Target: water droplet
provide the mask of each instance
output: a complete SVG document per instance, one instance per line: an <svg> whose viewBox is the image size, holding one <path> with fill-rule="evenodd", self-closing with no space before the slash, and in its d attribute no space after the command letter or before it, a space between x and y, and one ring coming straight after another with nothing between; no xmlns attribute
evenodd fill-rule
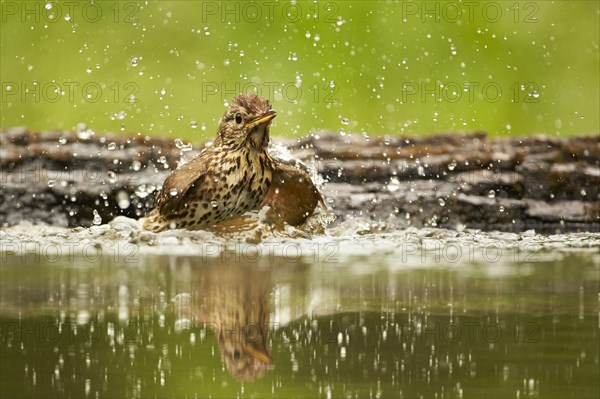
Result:
<svg viewBox="0 0 600 399"><path fill-rule="evenodd" d="M89 129L85 129L85 127L83 128L86 130L82 130L78 131L77 136L79 139L84 140L89 140L92 135L94 135L94 131L93 131Z"/></svg>
<svg viewBox="0 0 600 399"><path fill-rule="evenodd" d="M298 59L297 53L293 52L288 55L288 60L293 61L297 61Z"/></svg>
<svg viewBox="0 0 600 399"><path fill-rule="evenodd" d="M215 202L214 200L210 202L212 207L215 208L219 205L218 204L216 200Z"/></svg>
<svg viewBox="0 0 600 399"><path fill-rule="evenodd" d="M64 137L60 137L58 143L59 141L59 145L65 145L67 143L67 139Z"/></svg>
<svg viewBox="0 0 600 399"><path fill-rule="evenodd" d="M49 187L54 187L56 183L56 180L50 180L47 182L48 186Z"/></svg>
<svg viewBox="0 0 600 399"><path fill-rule="evenodd" d="M198 125L197 122L198 121L192 120L190 123L190 125L192 129L196 129Z"/></svg>
<svg viewBox="0 0 600 399"><path fill-rule="evenodd" d="M46 3L45 5L45 9L47 10L51 10L53 6L52 7L52 3Z"/></svg>
<svg viewBox="0 0 600 399"><path fill-rule="evenodd" d="M587 194L585 189L583 187L580 191L580 195L582 196L586 196Z"/></svg>
<svg viewBox="0 0 600 399"><path fill-rule="evenodd" d="M115 142L110 142L112 143L109 143L107 147L109 151L113 151L115 150L117 146Z"/></svg>
<svg viewBox="0 0 600 399"><path fill-rule="evenodd" d="M488 198L495 198L496 194L494 190L489 190L488 194L487 195Z"/></svg>
<svg viewBox="0 0 600 399"><path fill-rule="evenodd" d="M102 219L98 213L98 212L95 208L93 211L93 224L96 225L101 225L102 223Z"/></svg>
<svg viewBox="0 0 600 399"><path fill-rule="evenodd" d="M131 169L135 171L139 171L141 168L141 162L137 161L133 161L131 165Z"/></svg>
<svg viewBox="0 0 600 399"><path fill-rule="evenodd" d="M139 58L137 57L133 57L131 60L131 64L134 68L135 67L139 64Z"/></svg>
<svg viewBox="0 0 600 399"><path fill-rule="evenodd" d="M417 172L419 176L425 176L425 170L423 166L421 165L420 164L417 168Z"/></svg>
<svg viewBox="0 0 600 399"><path fill-rule="evenodd" d="M448 170L452 171L456 168L457 164L458 163L454 160L452 160L447 166Z"/></svg>
<svg viewBox="0 0 600 399"><path fill-rule="evenodd" d="M118 192L116 196L117 204L121 209L127 209L130 205L130 199L129 195L126 191L122 190Z"/></svg>
<svg viewBox="0 0 600 399"><path fill-rule="evenodd" d="M169 194L174 197L175 196L177 196L178 192L177 188L172 188L171 190L170 188Z"/></svg>
<svg viewBox="0 0 600 399"><path fill-rule="evenodd" d="M151 188L146 185L147 184L141 184L143 185L138 186L135 191L135 195L140 198L145 198L153 191L153 187Z"/></svg>
<svg viewBox="0 0 600 399"><path fill-rule="evenodd" d="M443 207L443 205L444 207L446 203L444 199L443 198L439 198L438 201L439 205Z"/></svg>
<svg viewBox="0 0 600 399"><path fill-rule="evenodd" d="M400 182L397 177L392 177L389 182L387 186L388 191L393 192L397 191L400 187Z"/></svg>
<svg viewBox="0 0 600 399"><path fill-rule="evenodd" d="M117 176L115 172L113 171L108 171L107 173L108 179L110 183L115 183L117 180Z"/></svg>
<svg viewBox="0 0 600 399"><path fill-rule="evenodd" d="M349 125L349 119L345 118L342 118L341 123L344 125Z"/></svg>
<svg viewBox="0 0 600 399"><path fill-rule="evenodd" d="M164 89L161 89L160 93L161 95L165 95L166 93L166 89L162 88Z"/></svg>
<svg viewBox="0 0 600 399"><path fill-rule="evenodd" d="M176 139L175 140L175 144L177 148L184 152L190 151L192 150L192 146L190 142L190 144L184 144L182 140L178 138Z"/></svg>

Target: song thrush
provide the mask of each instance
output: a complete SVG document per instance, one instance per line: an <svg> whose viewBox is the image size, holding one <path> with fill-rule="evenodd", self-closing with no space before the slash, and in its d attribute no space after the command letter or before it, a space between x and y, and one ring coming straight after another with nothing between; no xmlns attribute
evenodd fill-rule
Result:
<svg viewBox="0 0 600 399"><path fill-rule="evenodd" d="M180 228L193 229L206 228L236 217L265 205L270 205L289 223L295 225L302 223L313 211L319 201L323 204L323 200L306 172L296 168L275 162L267 152L270 122L276 115L267 100L254 94L242 94L234 99L223 116L214 143L198 156L174 171L167 177L158 196L155 209L146 216L143 225L146 229L157 232L170 228ZM300 202L300 206L288 206ZM291 203L286 203L286 198L290 199Z"/></svg>

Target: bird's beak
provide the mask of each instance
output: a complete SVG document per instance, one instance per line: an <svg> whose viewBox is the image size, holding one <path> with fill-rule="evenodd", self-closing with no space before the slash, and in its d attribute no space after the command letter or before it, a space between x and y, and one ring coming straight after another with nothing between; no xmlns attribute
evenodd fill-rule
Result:
<svg viewBox="0 0 600 399"><path fill-rule="evenodd" d="M247 128L251 128L257 125L262 124L266 124L273 119L276 115L276 111L274 110L269 110L264 114L246 122L244 127Z"/></svg>
<svg viewBox="0 0 600 399"><path fill-rule="evenodd" d="M249 355L258 360L268 365L272 365L273 361L271 356L269 355L265 349L257 348L256 348L251 345L246 345L245 350Z"/></svg>

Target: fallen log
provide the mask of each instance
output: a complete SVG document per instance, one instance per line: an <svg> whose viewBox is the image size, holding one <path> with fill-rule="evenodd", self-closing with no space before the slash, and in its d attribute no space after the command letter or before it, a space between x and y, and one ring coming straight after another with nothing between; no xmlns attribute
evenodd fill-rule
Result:
<svg viewBox="0 0 600 399"><path fill-rule="evenodd" d="M330 209L337 217L335 224L358 216L394 224L397 228L430 226L461 229L468 228L517 232L534 229L538 232L600 231L600 139L598 135L564 138L541 136L514 138L489 137L484 133L438 135L422 137L389 136L369 137L319 132L302 139L273 139L278 145L271 153L288 163L300 161L318 183ZM61 226L89 226L99 220L107 222L119 214L139 219L153 207L155 194L166 177L184 155L189 160L205 146L201 143L193 144L194 152L180 141L157 137L92 132L32 131L25 128L0 129L0 222L2 226L14 225L24 220ZM290 151L294 158L283 156L282 147Z"/></svg>

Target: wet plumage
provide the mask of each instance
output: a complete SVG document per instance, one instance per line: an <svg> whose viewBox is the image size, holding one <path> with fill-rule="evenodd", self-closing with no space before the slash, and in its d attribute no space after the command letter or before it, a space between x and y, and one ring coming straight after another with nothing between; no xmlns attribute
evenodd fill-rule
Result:
<svg viewBox="0 0 600 399"><path fill-rule="evenodd" d="M323 200L306 171L274 161L267 152L270 122L276 116L268 101L254 94L242 94L233 100L221 120L216 139L212 145L195 158L171 173L165 181L156 201L156 208L147 215L143 224L144 228L156 232L171 228L199 229L210 227L266 205L270 206L289 224L298 225L304 222L313 212L319 202L324 206Z"/></svg>
<svg viewBox="0 0 600 399"><path fill-rule="evenodd" d="M305 171L289 165L278 162L273 162L273 176L272 183L262 201L262 205L267 205L276 210L287 223L294 226L302 224L309 216L313 214L314 209L320 204L325 209L325 204L321 195L312 182L311 178Z"/></svg>
<svg viewBox="0 0 600 399"><path fill-rule="evenodd" d="M180 228L195 229L209 226L240 215L250 210L257 209L269 187L273 177L273 161L267 152L270 122L275 114L267 100L252 94L243 94L234 99L222 118L216 139L212 145L191 161L171 173L165 181L157 199L156 208L146 216L144 227L149 230L158 231L170 228Z"/></svg>

